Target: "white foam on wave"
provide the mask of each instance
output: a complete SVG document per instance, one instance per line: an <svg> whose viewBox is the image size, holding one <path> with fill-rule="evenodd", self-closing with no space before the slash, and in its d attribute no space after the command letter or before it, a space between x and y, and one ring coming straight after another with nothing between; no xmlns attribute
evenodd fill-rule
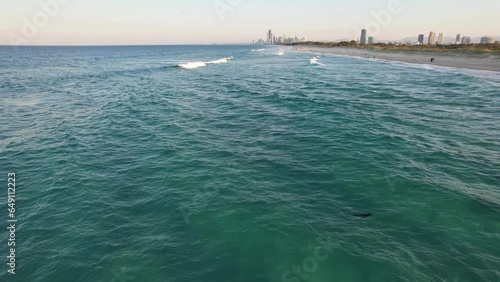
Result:
<svg viewBox="0 0 500 282"><path fill-rule="evenodd" d="M233 59L234 57L230 56L232 57L228 57L212 61L206 62L191 62L183 64L180 64L177 66L183 68L188 69L194 69L207 66L207 65L214 64L218 64L227 63L228 61Z"/></svg>
<svg viewBox="0 0 500 282"><path fill-rule="evenodd" d="M283 56L285 54L284 49L280 49L277 54L279 56Z"/></svg>
<svg viewBox="0 0 500 282"><path fill-rule="evenodd" d="M252 52L260 52L265 51L265 49L252 49Z"/></svg>
<svg viewBox="0 0 500 282"><path fill-rule="evenodd" d="M318 61L319 59L318 57L314 57L310 59L310 64L323 66L327 66L326 65L321 63Z"/></svg>
<svg viewBox="0 0 500 282"><path fill-rule="evenodd" d="M197 68L206 66L206 63L202 62L190 62L192 63L180 64L178 65L179 67L187 69L195 69Z"/></svg>

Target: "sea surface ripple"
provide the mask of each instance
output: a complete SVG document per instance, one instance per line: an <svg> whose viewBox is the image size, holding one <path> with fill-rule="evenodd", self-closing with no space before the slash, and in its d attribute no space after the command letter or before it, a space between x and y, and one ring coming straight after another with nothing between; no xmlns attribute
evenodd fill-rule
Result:
<svg viewBox="0 0 500 282"><path fill-rule="evenodd" d="M170 281L175 282L196 281L212 282L265 281L500 281L500 74L297 52L292 49L268 47L256 50L255 46L132 46L120 47L0 47L0 171L6 184L8 171L17 173L18 261L16 281ZM322 262L316 258L318 247L328 256ZM7 188L0 193L0 202L6 207ZM363 219L352 216L358 213L372 213L372 217ZM7 243L0 244L0 255L7 255ZM0 281L8 281L7 271L0 272ZM302 274L293 273L296 266L302 267Z"/></svg>

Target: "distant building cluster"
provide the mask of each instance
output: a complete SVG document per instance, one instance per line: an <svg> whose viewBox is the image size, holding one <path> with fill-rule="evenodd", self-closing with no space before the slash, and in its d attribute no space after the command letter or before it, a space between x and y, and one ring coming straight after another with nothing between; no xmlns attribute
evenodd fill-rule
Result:
<svg viewBox="0 0 500 282"><path fill-rule="evenodd" d="M427 41L424 34L419 34L416 43L414 39L409 39L404 42L389 42L389 44L402 45L400 44L411 45L445 45L449 44L464 45L468 45L473 44L470 36L462 36L461 34L457 34L454 40L449 38L448 37L449 42L444 42L447 40L442 32L438 34L432 30L428 36ZM276 36L270 29L266 34L265 39L254 40L252 44L267 45L279 45L308 42L306 37L287 37L286 35L280 36ZM375 40L373 36L369 36L367 29L361 29L361 35L357 42L363 45L367 45L378 44ZM482 37L479 44L500 44L499 41L495 41L495 38L491 37ZM355 43L357 41L351 41Z"/></svg>
<svg viewBox="0 0 500 282"><path fill-rule="evenodd" d="M469 45L473 44L470 36L463 36L460 34L456 34L455 41L445 42L446 39L444 33L438 33L431 31L428 37L426 42L425 34L419 34L417 41L408 40L403 43L399 42L389 42L389 44L402 45L400 44L411 45L445 45L449 44L464 45ZM368 37L368 33L366 29L362 29L360 38L358 39L358 43L363 45L368 44L376 44L373 37ZM494 37L482 37L479 44L500 44L500 41L495 41Z"/></svg>
<svg viewBox="0 0 500 282"><path fill-rule="evenodd" d="M365 44L369 44L370 45L375 43L374 38L375 37L369 36L368 37L368 33L366 29L363 29L361 32L361 36L359 40L359 43L365 45Z"/></svg>
<svg viewBox="0 0 500 282"><path fill-rule="evenodd" d="M457 34L454 42L450 42L446 43L445 40L445 36L442 32L438 34L435 32L431 31L428 37L426 42L424 34L419 34L418 37L417 42L412 41L408 41L403 44L423 45L427 44L428 45L436 45L455 44L468 45L472 44L472 40L470 36L462 36L461 34ZM374 38L368 35L367 29L362 29L360 38L359 38L358 42L363 45L368 44L375 44ZM483 44L494 44L498 42L492 37L482 37L480 43ZM400 43L394 43L390 42L390 44L402 44Z"/></svg>
<svg viewBox="0 0 500 282"><path fill-rule="evenodd" d="M432 30L429 34L428 41L427 45L444 45L445 43L444 33L440 33L436 40L436 35L438 35L434 32ZM423 37L422 33L419 37L421 36ZM421 44L423 44L422 42Z"/></svg>
<svg viewBox="0 0 500 282"><path fill-rule="evenodd" d="M278 37L273 34L272 30L269 30L266 35L266 40L262 39L262 38L256 41L254 41L254 44L258 44L265 45L265 44L270 45L276 45L291 44L296 43L307 42L307 38L306 37L302 37L300 38L296 36L294 37L286 37L286 35Z"/></svg>
<svg viewBox="0 0 500 282"><path fill-rule="evenodd" d="M444 45L446 44L445 40L444 33L440 33L438 37L436 38L437 34L435 32L431 31L429 34L429 36L427 41L427 45ZM462 38L461 34L457 34L455 40L455 42L451 42L448 44L460 44L465 45L472 44L472 41L470 36L463 36ZM424 44L425 38L424 34L419 34L417 44L422 45Z"/></svg>

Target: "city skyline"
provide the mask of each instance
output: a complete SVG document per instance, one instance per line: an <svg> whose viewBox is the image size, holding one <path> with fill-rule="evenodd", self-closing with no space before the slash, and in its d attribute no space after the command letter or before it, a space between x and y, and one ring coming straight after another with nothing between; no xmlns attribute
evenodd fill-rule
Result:
<svg viewBox="0 0 500 282"><path fill-rule="evenodd" d="M454 39L456 40L448 40L452 37L447 38L443 32L440 32L436 40L437 33L432 30L427 38L427 43L425 43L425 38L426 38L424 34L420 34L412 41L407 38L402 41L389 41L389 43L401 44L426 45L441 45L460 44L465 45L477 43L482 44L492 44L500 42L494 37L488 36L478 37L474 43L470 36L462 36L459 32ZM369 35L366 29L361 29L361 37L357 40L359 44L363 45L367 44L386 43L379 40L375 40L374 36L369 36Z"/></svg>
<svg viewBox="0 0 500 282"><path fill-rule="evenodd" d="M366 29L369 36L379 40L401 40L409 35L418 35L424 31L437 29L444 34L467 34L473 37L500 36L496 28L500 23L495 14L500 8L500 3L480 0L462 5L459 11L452 9L455 2L444 0L438 5L429 0L417 2L404 0L365 0L355 5L324 0L308 1L277 1L270 3L262 0L248 1L235 1L221 0L214 1L192 0L179 3L166 3L156 0L146 3L136 0L114 1L80 0L40 0L44 7L37 0L3 2L0 14L0 45L10 45L14 42L30 45L116 45L139 44L191 44L236 43L252 42L253 39L262 37L262 30L268 30L270 26L286 34L299 34L313 41L332 41L344 39L355 40L359 38L359 30ZM392 6L397 13L387 14L387 9ZM378 22L381 28L374 30L372 22ZM22 31L34 31L28 37ZM425 20L421 20L421 14L425 14ZM445 14L447 21L442 21Z"/></svg>
<svg viewBox="0 0 500 282"><path fill-rule="evenodd" d="M261 38L257 40L253 40L252 43L255 44L266 44L271 45L288 44L302 42L306 42L308 38L304 37L300 37L300 38L296 36L288 37L287 37L285 33L283 36L277 36L271 31L273 30L269 30L266 34L266 38L265 39Z"/></svg>
<svg viewBox="0 0 500 282"><path fill-rule="evenodd" d="M452 45L459 44L463 45L474 44L498 44L499 41L493 37L485 36L476 38L476 42L474 42L470 36L463 36L459 33L454 37L445 37L444 32L437 33L433 31L430 32L426 42L426 38L424 34L419 34L413 41L407 39L400 41L380 41L369 35L366 29L361 29L361 35L356 41L362 45L371 45L381 43L413 45ZM257 40L252 40L252 44L263 45L278 45L308 42L307 37L287 36L276 36L271 29L266 32L265 39L261 38ZM334 40L332 41L322 41L325 42L340 42L343 40ZM354 40L346 40L350 42Z"/></svg>

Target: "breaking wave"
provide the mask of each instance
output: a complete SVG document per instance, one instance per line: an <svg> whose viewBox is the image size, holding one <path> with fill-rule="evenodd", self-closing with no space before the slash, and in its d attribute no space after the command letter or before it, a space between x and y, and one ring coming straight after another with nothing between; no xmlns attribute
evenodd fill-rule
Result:
<svg viewBox="0 0 500 282"><path fill-rule="evenodd" d="M319 60L318 57L314 57L310 59L310 64L318 65L323 66L327 66L323 64L318 61Z"/></svg>
<svg viewBox="0 0 500 282"><path fill-rule="evenodd" d="M228 61L233 59L234 57L230 56L232 57L228 57L212 61L206 62L192 62L176 65L179 67L187 69L194 69L207 66L208 65L212 64L216 64L227 63Z"/></svg>

